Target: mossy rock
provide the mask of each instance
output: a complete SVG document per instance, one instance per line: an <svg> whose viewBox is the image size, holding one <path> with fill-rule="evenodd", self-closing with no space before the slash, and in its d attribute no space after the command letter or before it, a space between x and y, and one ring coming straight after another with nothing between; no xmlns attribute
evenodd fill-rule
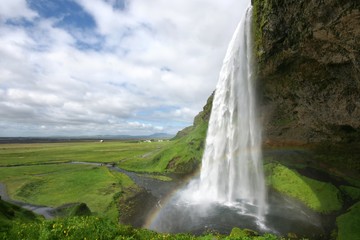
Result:
<svg viewBox="0 0 360 240"><path fill-rule="evenodd" d="M294 198L300 201L313 210L320 213L329 213L340 210L342 207L342 200L340 192L335 186L330 183L323 182L312 179L301 175L295 170L290 169L278 163L271 163L265 165L266 180L268 185L281 193Z"/></svg>

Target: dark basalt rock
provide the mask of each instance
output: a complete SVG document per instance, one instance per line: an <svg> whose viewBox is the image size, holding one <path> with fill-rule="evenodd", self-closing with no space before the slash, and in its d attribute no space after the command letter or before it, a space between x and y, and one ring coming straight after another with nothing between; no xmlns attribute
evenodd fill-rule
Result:
<svg viewBox="0 0 360 240"><path fill-rule="evenodd" d="M287 141L308 143L329 140L335 142L360 141L360 2L352 0L329 0L325 1L311 0L254 0L254 22L256 53L258 61L258 83L264 121L266 138L271 141Z"/></svg>

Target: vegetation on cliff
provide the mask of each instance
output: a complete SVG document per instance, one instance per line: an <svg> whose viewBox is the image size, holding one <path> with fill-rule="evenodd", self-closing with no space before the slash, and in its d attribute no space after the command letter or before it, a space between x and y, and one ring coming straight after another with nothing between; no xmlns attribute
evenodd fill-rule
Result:
<svg viewBox="0 0 360 240"><path fill-rule="evenodd" d="M181 131L179 131L172 141L172 144L167 147L167 148L156 155L150 163L158 167L158 171L164 171L180 173L189 173L195 171L198 167L200 165L204 148L206 135L208 126L208 122L210 117L214 92L208 99L206 104L201 112L194 118L194 122L192 126L186 128Z"/></svg>

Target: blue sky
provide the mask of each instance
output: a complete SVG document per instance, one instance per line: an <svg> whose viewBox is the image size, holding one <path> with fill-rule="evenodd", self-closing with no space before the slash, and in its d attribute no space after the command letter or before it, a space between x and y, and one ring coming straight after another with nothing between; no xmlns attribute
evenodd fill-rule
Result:
<svg viewBox="0 0 360 240"><path fill-rule="evenodd" d="M215 88L216 83L228 42L249 1L229 0L171 0L6 0L0 7L0 90L0 136L29 136L123 134L142 135L157 132L175 133L182 128L192 124L193 118L202 108L207 98Z"/></svg>

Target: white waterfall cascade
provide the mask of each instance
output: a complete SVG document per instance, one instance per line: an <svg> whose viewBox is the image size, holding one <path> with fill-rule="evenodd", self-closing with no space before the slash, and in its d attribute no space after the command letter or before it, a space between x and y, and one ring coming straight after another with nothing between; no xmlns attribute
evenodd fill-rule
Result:
<svg viewBox="0 0 360 240"><path fill-rule="evenodd" d="M261 146L261 136L262 132L257 114L253 74L253 68L251 25L251 7L250 7L236 29L228 48L223 64L216 89L211 113L202 163L200 179L197 185L197 190L193 189L193 197L204 200L223 204L251 206L253 212L259 219L263 219L266 211L266 192L263 169Z"/></svg>

